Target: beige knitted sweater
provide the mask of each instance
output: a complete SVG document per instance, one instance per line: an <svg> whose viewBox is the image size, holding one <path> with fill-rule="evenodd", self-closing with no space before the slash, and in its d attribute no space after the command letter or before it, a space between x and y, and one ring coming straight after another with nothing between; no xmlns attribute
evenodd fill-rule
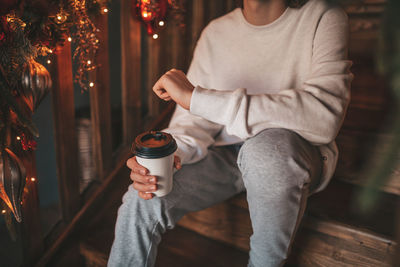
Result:
<svg viewBox="0 0 400 267"><path fill-rule="evenodd" d="M209 146L240 143L267 128L284 128L294 131L320 149L324 165L319 191L326 186L336 167L338 151L334 140L341 126L350 97L350 86L352 75L349 70L351 63L347 58L348 34L348 18L342 9L330 6L321 0L311 0L299 9L289 8L275 21L267 25L257 26L248 23L239 8L222 17L212 21L203 31L196 47L188 73L188 78L195 86L189 112L178 106L167 130L176 138L178 145L178 154L184 164L198 161L205 157Z"/></svg>

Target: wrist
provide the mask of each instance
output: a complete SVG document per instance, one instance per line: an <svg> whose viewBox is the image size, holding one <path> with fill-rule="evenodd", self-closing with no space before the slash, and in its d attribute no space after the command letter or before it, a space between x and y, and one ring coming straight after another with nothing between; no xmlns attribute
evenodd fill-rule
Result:
<svg viewBox="0 0 400 267"><path fill-rule="evenodd" d="M185 102L183 108L187 109L185 110L190 110L190 106L193 93L193 92L194 86L192 90L188 90L188 91L185 98Z"/></svg>

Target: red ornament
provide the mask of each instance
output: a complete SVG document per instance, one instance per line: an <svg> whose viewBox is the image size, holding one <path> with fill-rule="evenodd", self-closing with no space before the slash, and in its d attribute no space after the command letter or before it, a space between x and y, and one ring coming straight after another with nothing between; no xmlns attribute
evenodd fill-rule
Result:
<svg viewBox="0 0 400 267"><path fill-rule="evenodd" d="M0 45L1 45L6 42L8 36L8 38L10 38L12 34L12 31L9 24L8 23L6 16L0 16Z"/></svg>
<svg viewBox="0 0 400 267"><path fill-rule="evenodd" d="M171 2L167 0L132 0L132 7L136 7L136 13L138 18L145 24L147 31L148 35L153 35L157 30L159 26L159 22L165 20L167 16L167 12L170 6L171 6Z"/></svg>
<svg viewBox="0 0 400 267"><path fill-rule="evenodd" d="M25 134L22 133L20 137L20 140L22 148L25 151L32 150L36 150L37 146L37 142L36 141L32 139L28 139L25 135Z"/></svg>

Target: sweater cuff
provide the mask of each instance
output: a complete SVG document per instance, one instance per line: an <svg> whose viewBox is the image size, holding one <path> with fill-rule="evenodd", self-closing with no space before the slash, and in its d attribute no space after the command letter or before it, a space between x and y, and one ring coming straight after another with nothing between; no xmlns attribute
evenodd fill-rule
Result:
<svg viewBox="0 0 400 267"><path fill-rule="evenodd" d="M223 116L225 112L221 112L220 104L225 105L228 99L232 92L228 91L223 91L211 89L206 89L199 86L196 86L193 92L190 105L190 113L196 115L213 122L221 124L223 121L222 115Z"/></svg>

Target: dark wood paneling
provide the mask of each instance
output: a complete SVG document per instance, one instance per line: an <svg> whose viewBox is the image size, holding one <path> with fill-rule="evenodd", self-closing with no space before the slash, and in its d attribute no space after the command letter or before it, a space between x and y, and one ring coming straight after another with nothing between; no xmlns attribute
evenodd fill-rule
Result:
<svg viewBox="0 0 400 267"><path fill-rule="evenodd" d="M63 220L67 222L71 221L73 217L79 208L79 199L80 201L79 190L78 153L75 126L74 92L72 71L71 48L70 43L66 42L64 47L58 49L55 59L55 69L53 74L54 86L52 92L52 99L54 119L54 128L56 143L57 169L57 174L59 183L60 199L62 215Z"/></svg>
<svg viewBox="0 0 400 267"><path fill-rule="evenodd" d="M383 158L386 152L390 147L395 136L388 134L379 134L360 131L354 131L342 130L337 139L338 146L340 151L340 155L336 172L335 178L348 182L360 185L364 185L370 177L369 175L374 168L378 167L381 158ZM379 188L382 190L393 194L400 195L400 181L399 177L400 171L400 166L398 163L391 171L391 178Z"/></svg>
<svg viewBox="0 0 400 267"><path fill-rule="evenodd" d="M40 219L39 197L38 192L38 185L37 187L38 180L36 170L35 154L31 151L27 152L20 151L23 156L21 159L26 170L26 185L25 185L22 203L22 212L23 222L17 225L21 228L21 238L23 245L24 263L27 267L32 262L38 261L37 260L44 251L44 245L42 233L42 227Z"/></svg>
<svg viewBox="0 0 400 267"><path fill-rule="evenodd" d="M125 144L131 143L135 136L142 131L141 96L141 77L142 73L141 62L141 26L139 22L132 17L131 12L131 1L127 0L121 0L121 59L122 96L122 111L123 133L123 140Z"/></svg>
<svg viewBox="0 0 400 267"><path fill-rule="evenodd" d="M121 152L121 159L114 169L104 180L98 189L93 193L59 237L46 252L41 258L39 262L36 265L37 267L48 266L49 262L56 260L57 256L68 250L71 246L76 245L79 237L78 231L91 219L92 219L98 215L100 211L105 210L104 208L106 203L111 203L109 199L115 200L116 198L110 193L118 184L114 183L115 179L120 178L119 181L127 183L129 182L129 172L125 165L126 161L130 155L129 149L126 149ZM109 197L104 198L104 194Z"/></svg>
<svg viewBox="0 0 400 267"><path fill-rule="evenodd" d="M161 43L159 38L155 40L150 36L146 35L146 43L148 54L146 59L147 61L146 67L147 79L145 84L145 88L143 88L146 92L148 97L147 101L148 111L147 118L149 122L158 115L160 111L159 106L160 108L160 99L154 94L152 90L153 86L160 77L161 76L160 59L160 53Z"/></svg>
<svg viewBox="0 0 400 267"><path fill-rule="evenodd" d="M99 179L104 179L106 173L111 168L112 158L112 150L111 119L110 92L109 54L108 37L108 17L106 14L96 18L96 25L100 31L97 36L100 42L100 45L95 58L95 62L100 65L92 76L95 86L90 89L91 124L92 128L91 137L92 135L93 159L97 174Z"/></svg>

